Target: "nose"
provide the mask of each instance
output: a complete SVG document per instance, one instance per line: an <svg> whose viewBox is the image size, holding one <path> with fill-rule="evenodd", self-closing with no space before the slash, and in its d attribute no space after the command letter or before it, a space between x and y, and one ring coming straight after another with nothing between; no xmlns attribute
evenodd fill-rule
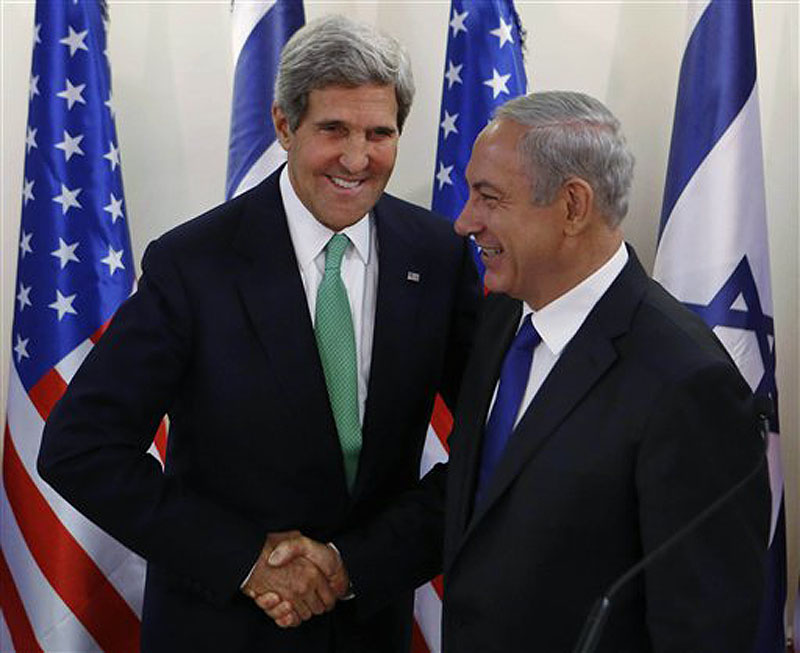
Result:
<svg viewBox="0 0 800 653"><path fill-rule="evenodd" d="M363 136L353 135L345 141L342 152L339 158L340 164L350 173L355 173L363 171L368 167L369 163L368 143Z"/></svg>
<svg viewBox="0 0 800 653"><path fill-rule="evenodd" d="M454 223L454 230L461 236L469 236L478 233L480 230L479 222L476 217L475 211L471 205L471 200L468 199L463 208L460 214Z"/></svg>

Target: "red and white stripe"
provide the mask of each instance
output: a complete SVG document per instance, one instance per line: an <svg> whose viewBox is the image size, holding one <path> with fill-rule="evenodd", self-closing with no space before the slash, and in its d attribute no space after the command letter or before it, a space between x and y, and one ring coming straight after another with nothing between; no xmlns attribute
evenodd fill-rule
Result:
<svg viewBox="0 0 800 653"><path fill-rule="evenodd" d="M101 330L66 356L27 393L13 365L10 371L7 422L4 433L3 479L0 496L0 651L71 651L102 650L134 653L139 650L139 629L146 563L72 508L37 475L36 462L45 420L97 339ZM438 653L441 649L440 639L442 580L440 576L416 591L413 653ZM452 427L452 418L443 402L437 397L421 461L421 474L448 457L447 437ZM166 449L166 428L163 422L149 452L163 462Z"/></svg>
<svg viewBox="0 0 800 653"><path fill-rule="evenodd" d="M10 372L7 420L4 432L2 485L0 489L0 595L0 651L76 651L81 650L138 651L141 606L144 584L145 562L76 511L40 479L36 471L36 462L45 420L80 364L101 334L101 330L70 353L42 378L30 391L26 392L13 365ZM162 424L151 453L163 461L167 432Z"/></svg>
<svg viewBox="0 0 800 653"><path fill-rule="evenodd" d="M412 645L412 653L439 653L441 649L441 621L443 586L442 577L440 576L418 588L415 594L414 611L414 627ZM441 398L437 396L423 451L419 474L424 475L437 463L447 461L449 454L447 439L453 426L453 418Z"/></svg>

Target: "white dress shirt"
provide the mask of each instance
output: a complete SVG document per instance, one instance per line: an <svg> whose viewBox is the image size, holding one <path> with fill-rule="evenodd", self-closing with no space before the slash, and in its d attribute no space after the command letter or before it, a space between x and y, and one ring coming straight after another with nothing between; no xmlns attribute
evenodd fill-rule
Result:
<svg viewBox="0 0 800 653"><path fill-rule="evenodd" d="M348 294L355 336L358 374L358 399L360 420L363 425L367 389L370 371L376 304L378 273L377 236L373 217L367 214L354 224L340 231L350 239L341 264L341 277ZM311 320L314 325L317 292L325 270L325 247L332 236L336 233L318 221L302 203L294 191L286 166L280 174L280 190L289 230L308 304Z"/></svg>
<svg viewBox="0 0 800 653"><path fill-rule="evenodd" d="M591 311L623 269L628 259L628 253L624 241L613 256L596 271L573 288L537 311L533 310L528 304L523 302L523 309L518 328L530 313L534 327L541 337L541 341L534 351L528 382L514 423L515 427L525 413L531 402L560 357L561 353L577 332ZM497 389L496 385L487 420L495 400Z"/></svg>
<svg viewBox="0 0 800 653"><path fill-rule="evenodd" d="M340 274L348 294L355 336L358 374L358 400L360 421L363 426L368 379L370 371L376 301L378 273L377 239L372 216L366 215L357 222L341 231L351 239L341 262ZM315 322L316 295L325 270L325 247L335 232L319 222L302 203L295 192L288 175L288 168L284 166L279 181L282 201L293 246L305 292L311 318L312 326ZM239 587L246 586L258 562L257 560ZM352 598L352 593L344 598Z"/></svg>

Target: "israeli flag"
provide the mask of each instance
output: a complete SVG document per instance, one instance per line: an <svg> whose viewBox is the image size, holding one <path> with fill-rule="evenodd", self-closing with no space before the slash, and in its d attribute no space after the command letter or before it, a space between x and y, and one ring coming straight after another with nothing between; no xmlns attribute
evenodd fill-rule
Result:
<svg viewBox="0 0 800 653"><path fill-rule="evenodd" d="M277 141L270 114L274 96L274 81L277 73L281 50L293 33L305 23L303 0L274 0L261 2L245 1L232 3L233 57L235 67L226 190L226 199L230 199L255 186L277 168L285 159L285 152Z"/></svg>
<svg viewBox="0 0 800 653"><path fill-rule="evenodd" d="M761 137L752 6L750 0L715 0L691 5L690 34L682 62L661 219L654 277L708 323L728 350L754 392L771 398L774 410L768 449L772 504L768 579L756 650L760 653L785 651L783 615L786 591L785 533L775 370L775 346Z"/></svg>

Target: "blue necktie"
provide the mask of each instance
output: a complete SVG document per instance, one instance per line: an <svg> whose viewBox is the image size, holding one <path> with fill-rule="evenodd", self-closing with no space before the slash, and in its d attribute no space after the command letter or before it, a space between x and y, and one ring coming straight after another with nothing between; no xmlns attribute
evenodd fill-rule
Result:
<svg viewBox="0 0 800 653"><path fill-rule="evenodd" d="M530 313L523 322L506 354L502 365L497 395L488 421L485 428L477 489L475 499L475 506L479 504L495 469L503 454L514 427L514 423L528 382L534 347L542 340L533 326Z"/></svg>

